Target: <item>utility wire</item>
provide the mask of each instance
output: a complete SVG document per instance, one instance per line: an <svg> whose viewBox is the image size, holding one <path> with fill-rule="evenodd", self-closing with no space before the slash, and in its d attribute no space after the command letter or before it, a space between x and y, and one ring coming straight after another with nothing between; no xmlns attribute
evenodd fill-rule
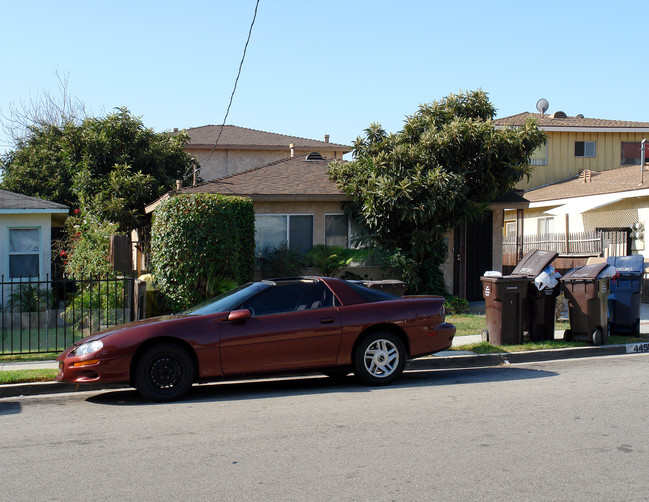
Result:
<svg viewBox="0 0 649 502"><path fill-rule="evenodd" d="M236 90L238 82L240 77L248 46L251 38L252 30L254 26L257 15L260 0L257 0L252 21L249 30L247 39L244 48L238 71L228 106L216 140L206 162L208 163L219 141L226 123Z"/></svg>

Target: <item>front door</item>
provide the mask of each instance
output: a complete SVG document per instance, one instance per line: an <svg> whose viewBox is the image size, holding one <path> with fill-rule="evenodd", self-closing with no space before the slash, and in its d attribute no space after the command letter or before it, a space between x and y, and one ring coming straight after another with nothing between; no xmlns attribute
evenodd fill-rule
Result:
<svg viewBox="0 0 649 502"><path fill-rule="evenodd" d="M480 278L487 271L492 269L493 253L492 249L493 241L493 211L488 211L482 220L463 224L456 227L454 235L454 275L453 294L471 301L478 301L483 300L482 293L482 286Z"/></svg>

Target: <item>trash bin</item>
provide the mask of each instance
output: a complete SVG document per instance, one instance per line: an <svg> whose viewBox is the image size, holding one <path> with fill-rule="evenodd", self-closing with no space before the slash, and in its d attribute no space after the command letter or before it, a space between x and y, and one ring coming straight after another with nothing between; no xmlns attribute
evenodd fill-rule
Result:
<svg viewBox="0 0 649 502"><path fill-rule="evenodd" d="M550 264L558 256L558 252L536 249L528 252L517 265L511 275L526 277L528 281L527 294L524 302L523 317L523 330L534 341L553 340L556 312L556 299L561 290L561 285L558 281L556 286L539 289L534 281Z"/></svg>
<svg viewBox="0 0 649 502"><path fill-rule="evenodd" d="M486 318L487 327L483 332L483 340L497 345L512 344L521 344L523 336L523 312L529 280L526 276L482 276L483 296L485 300Z"/></svg>
<svg viewBox="0 0 649 502"><path fill-rule="evenodd" d="M599 263L576 268L565 274L562 279L564 293L569 303L570 328L564 332L564 340L589 341L596 345L606 343L608 335L608 325L607 302L610 289L609 288L610 277L602 272L610 265L606 263Z"/></svg>
<svg viewBox="0 0 649 502"><path fill-rule="evenodd" d="M616 267L616 276L610 281L610 294L608 298L610 332L617 333L629 333L635 336L640 335L640 316L642 289L642 281L644 270L644 258L641 254L631 256L609 257L606 262Z"/></svg>

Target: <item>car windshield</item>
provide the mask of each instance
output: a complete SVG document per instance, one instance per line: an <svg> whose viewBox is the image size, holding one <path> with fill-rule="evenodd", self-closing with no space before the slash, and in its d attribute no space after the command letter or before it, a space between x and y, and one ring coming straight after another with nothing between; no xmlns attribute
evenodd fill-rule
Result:
<svg viewBox="0 0 649 502"><path fill-rule="evenodd" d="M245 284L234 289L184 311L183 314L200 315L204 315L230 311L262 290L271 286L263 282L254 282Z"/></svg>

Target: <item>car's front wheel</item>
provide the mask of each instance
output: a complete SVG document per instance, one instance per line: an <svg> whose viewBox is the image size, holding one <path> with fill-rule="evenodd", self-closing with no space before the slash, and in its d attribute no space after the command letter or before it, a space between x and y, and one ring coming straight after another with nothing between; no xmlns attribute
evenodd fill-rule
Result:
<svg viewBox="0 0 649 502"><path fill-rule="evenodd" d="M155 401L169 401L177 399L189 391L194 380L195 366L191 356L180 346L170 343L166 343L152 346L143 353L136 366L134 383L136 388L143 397Z"/></svg>
<svg viewBox="0 0 649 502"><path fill-rule="evenodd" d="M403 342L395 335L389 332L375 332L365 336L358 346L354 356L354 373L364 382L373 385L388 384L400 376L404 368L406 360L406 351Z"/></svg>

